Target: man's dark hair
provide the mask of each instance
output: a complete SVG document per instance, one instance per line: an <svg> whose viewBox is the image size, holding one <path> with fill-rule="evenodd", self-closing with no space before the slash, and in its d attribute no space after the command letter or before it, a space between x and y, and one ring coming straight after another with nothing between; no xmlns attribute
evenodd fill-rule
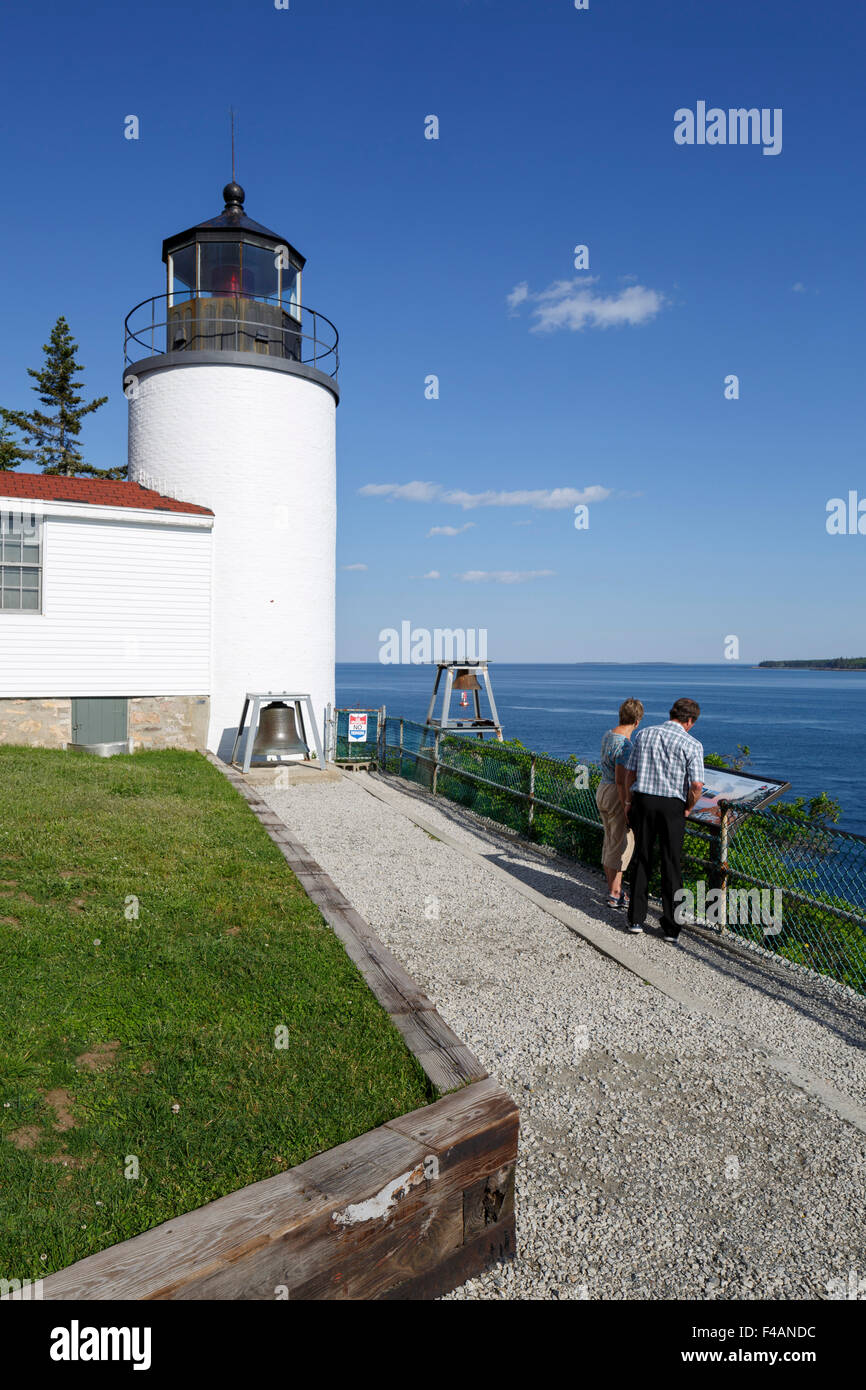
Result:
<svg viewBox="0 0 866 1390"><path fill-rule="evenodd" d="M688 698L681 698L676 701L670 710L669 715L670 720L680 722L684 722L690 719L697 720L700 715L700 705L695 701Z"/></svg>

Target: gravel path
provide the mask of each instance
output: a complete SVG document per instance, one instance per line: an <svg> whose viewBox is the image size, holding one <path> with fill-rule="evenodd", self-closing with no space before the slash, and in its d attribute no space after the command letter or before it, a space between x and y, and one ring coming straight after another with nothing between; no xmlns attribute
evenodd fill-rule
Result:
<svg viewBox="0 0 866 1390"><path fill-rule="evenodd" d="M605 910L601 878L500 833L475 817L396 780L353 773L338 783L257 789L315 857L521 1108L521 1135L517 1185L518 1259L462 1286L448 1298L729 1299L841 1298L866 1278L866 1137L860 1129L770 1065L761 1050L781 1054L850 1101L853 1114L864 1124L866 1019L865 1002L842 987L684 930L684 947L672 948L655 936L627 937L618 915ZM666 993L607 957L518 891L524 884L574 911L575 924L621 948L670 983ZM472 858L416 826L411 815L456 841Z"/></svg>

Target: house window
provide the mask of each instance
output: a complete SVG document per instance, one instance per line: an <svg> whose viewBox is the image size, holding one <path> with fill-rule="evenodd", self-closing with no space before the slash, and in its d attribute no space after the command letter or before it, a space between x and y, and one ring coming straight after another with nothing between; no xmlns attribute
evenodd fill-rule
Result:
<svg viewBox="0 0 866 1390"><path fill-rule="evenodd" d="M42 530L42 517L32 513L0 510L0 611L41 612Z"/></svg>

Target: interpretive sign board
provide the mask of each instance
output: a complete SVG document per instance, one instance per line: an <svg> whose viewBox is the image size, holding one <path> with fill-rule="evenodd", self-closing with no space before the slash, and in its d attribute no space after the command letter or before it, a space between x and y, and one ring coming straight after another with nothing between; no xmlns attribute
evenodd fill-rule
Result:
<svg viewBox="0 0 866 1390"><path fill-rule="evenodd" d="M733 814L729 818L729 825L736 824L737 812L744 813L759 809L774 800L790 787L790 782L746 772L708 768L705 772L705 780L702 795L690 813L688 818L717 827L721 824L721 807L726 804Z"/></svg>

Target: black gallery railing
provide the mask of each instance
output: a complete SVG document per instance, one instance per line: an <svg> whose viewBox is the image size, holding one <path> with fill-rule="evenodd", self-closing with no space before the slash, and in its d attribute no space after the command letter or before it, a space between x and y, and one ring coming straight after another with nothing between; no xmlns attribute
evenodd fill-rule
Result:
<svg viewBox="0 0 866 1390"><path fill-rule="evenodd" d="M316 310L273 297L196 293L192 291L177 291L145 299L126 316L124 336L124 363L127 368L148 357L181 352L204 351L230 351L251 353L293 361L313 367L336 380L339 372L339 334L331 321Z"/></svg>

